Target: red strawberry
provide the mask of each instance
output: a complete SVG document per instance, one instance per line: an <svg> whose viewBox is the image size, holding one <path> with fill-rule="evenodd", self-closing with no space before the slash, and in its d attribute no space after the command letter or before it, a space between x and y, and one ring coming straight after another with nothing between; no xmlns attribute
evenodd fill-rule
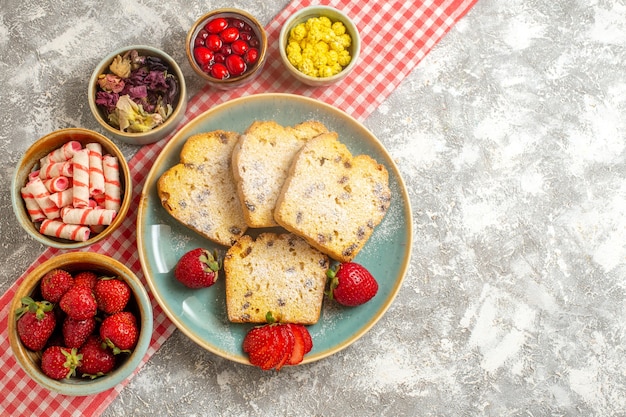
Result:
<svg viewBox="0 0 626 417"><path fill-rule="evenodd" d="M131 290L129 286L125 281L112 277L101 277L96 283L94 289L94 295L99 309L106 314L113 314L124 310L131 296Z"/></svg>
<svg viewBox="0 0 626 417"><path fill-rule="evenodd" d="M184 285L190 288L200 288L212 286L218 277L218 272L222 266L216 251L214 254L207 250L202 248L196 248L184 254L177 263L174 273L176 279Z"/></svg>
<svg viewBox="0 0 626 417"><path fill-rule="evenodd" d="M70 273L61 269L53 269L44 275L42 279L41 278L40 288L43 299L53 303L58 303L67 290L73 286L74 280Z"/></svg>
<svg viewBox="0 0 626 417"><path fill-rule="evenodd" d="M327 294L330 299L334 299L339 303L346 306L355 306L363 304L373 298L376 294L378 290L378 286L377 282L370 272L361 265L353 262L346 262L327 270L327 275L330 281L330 287Z"/></svg>
<svg viewBox="0 0 626 417"><path fill-rule="evenodd" d="M287 324L294 336L294 346L292 350L291 354L287 362L288 365L296 365L302 362L304 355L309 352L312 348L312 340L309 333L307 328L305 326L298 324Z"/></svg>
<svg viewBox="0 0 626 417"><path fill-rule="evenodd" d="M93 317L82 320L77 320L68 316L63 320L62 327L62 332L65 347L74 348L80 348L94 331L96 327L96 319Z"/></svg>
<svg viewBox="0 0 626 417"><path fill-rule="evenodd" d="M295 344L295 338L294 334L291 329L287 324L280 324L276 326L280 330L279 339L279 345L275 348L281 352L280 356L280 360L274 367L277 371L281 369L289 360L292 354Z"/></svg>
<svg viewBox="0 0 626 417"><path fill-rule="evenodd" d="M105 318L100 327L99 334L103 341L112 349L114 354L118 354L122 352L129 352L136 345L139 331L137 325L136 318L131 312L123 311L114 314Z"/></svg>
<svg viewBox="0 0 626 417"><path fill-rule="evenodd" d="M248 353L250 363L264 370L268 370L272 368L279 362L282 357L281 353L278 351L277 346L279 342L279 332L276 330L278 325L264 325L252 328L245 336L243 342L243 348L244 352Z"/></svg>
<svg viewBox="0 0 626 417"><path fill-rule="evenodd" d="M69 316L77 320L83 320L95 316L97 312L97 304L95 298L91 289L84 286L73 286L64 294L59 303L60 308Z"/></svg>
<svg viewBox="0 0 626 417"><path fill-rule="evenodd" d="M89 271L81 271L74 276L74 286L87 286L93 290L98 279L98 277L95 272Z"/></svg>
<svg viewBox="0 0 626 417"><path fill-rule="evenodd" d="M274 369L279 370L285 365L299 363L302 359L297 360L298 355L304 355L306 349L304 337L299 330L300 326L306 331L305 326L298 325L274 323L268 312L268 324L255 327L248 332L244 338L243 347L244 352L248 353L250 363L264 370ZM294 326L298 326L298 330L294 331ZM298 332L298 340L296 337L296 332ZM298 352L293 352L298 348Z"/></svg>
<svg viewBox="0 0 626 417"><path fill-rule="evenodd" d="M58 380L66 378L69 378L75 374L75 370L80 364L81 357L77 354L77 350L74 348L71 349L59 346L51 346L43 352L41 360L41 368L44 374L53 379Z"/></svg>
<svg viewBox="0 0 626 417"><path fill-rule="evenodd" d="M25 297L21 299L23 306L16 310L17 331L21 341L27 348L33 351L38 351L43 349L54 330L56 325L56 317L53 311L53 304L47 301L43 301L35 302L31 297Z"/></svg>
<svg viewBox="0 0 626 417"><path fill-rule="evenodd" d="M78 353L82 355L81 364L76 370L84 377L88 376L93 379L108 373L115 367L116 362L116 358L112 351L107 347L97 335L92 335L87 340L83 346L79 349Z"/></svg>

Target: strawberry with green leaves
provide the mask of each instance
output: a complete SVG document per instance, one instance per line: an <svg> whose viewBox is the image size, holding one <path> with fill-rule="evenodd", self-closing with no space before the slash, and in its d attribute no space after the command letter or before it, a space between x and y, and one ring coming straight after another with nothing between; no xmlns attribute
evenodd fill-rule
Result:
<svg viewBox="0 0 626 417"><path fill-rule="evenodd" d="M97 281L94 287L93 292L99 309L106 314L113 314L124 310L131 296L131 291L130 287L126 282L115 277L100 277Z"/></svg>
<svg viewBox="0 0 626 417"><path fill-rule="evenodd" d="M136 318L133 313L126 311L122 311L106 317L101 324L99 331L101 339L112 349L114 354L118 354L124 352L129 353L135 346L138 339L139 331Z"/></svg>
<svg viewBox="0 0 626 417"><path fill-rule="evenodd" d="M329 279L329 289L326 293L328 297L345 306L355 306L363 304L372 299L376 294L378 290L378 283L368 270L360 264L353 262L344 262L333 267L327 270L327 276Z"/></svg>
<svg viewBox="0 0 626 417"><path fill-rule="evenodd" d="M32 351L39 351L43 349L54 330L56 326L56 316L53 311L54 305L47 301L36 301L30 297L25 297L21 299L22 307L18 308L16 312L16 324L18 336L25 347Z"/></svg>
<svg viewBox="0 0 626 417"><path fill-rule="evenodd" d="M174 271L175 278L184 285L189 288L195 289L208 287L214 284L218 277L218 272L221 268L221 263L216 252L212 253L209 250L201 248L196 248L184 254L179 260Z"/></svg>
<svg viewBox="0 0 626 417"><path fill-rule="evenodd" d="M116 366L116 357L111 350L102 341L98 335L91 335L78 351L81 356L81 365L77 367L77 372L82 376L94 379L100 376L108 374Z"/></svg>
<svg viewBox="0 0 626 417"><path fill-rule="evenodd" d="M40 287L42 298L52 303L58 303L63 295L74 285L74 279L68 271L61 269L53 269L45 274L41 280Z"/></svg>
<svg viewBox="0 0 626 417"><path fill-rule="evenodd" d="M43 352L41 360L41 368L43 373L47 376L55 380L68 379L75 375L76 368L81 364L81 357L75 348L69 348L58 346L50 346Z"/></svg>

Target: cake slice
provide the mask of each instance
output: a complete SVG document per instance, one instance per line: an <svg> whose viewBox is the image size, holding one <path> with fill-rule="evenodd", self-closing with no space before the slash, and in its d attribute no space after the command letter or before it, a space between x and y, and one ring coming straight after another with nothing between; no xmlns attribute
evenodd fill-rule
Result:
<svg viewBox="0 0 626 417"><path fill-rule="evenodd" d="M276 204L274 215L277 222L287 230L306 239L309 244L338 261L344 262L351 261L363 247L371 235L374 229L383 219L390 205L391 195L386 168L368 155L353 156L344 144L340 142L334 133L324 133L310 140L304 145L295 157Z"/></svg>
<svg viewBox="0 0 626 417"><path fill-rule="evenodd" d="M231 246L248 229L237 194L231 167L231 154L239 136L236 132L216 130L211 132L197 134L188 138L180 153L180 162L163 173L156 184L161 206L179 222L210 240L225 246Z"/></svg>
<svg viewBox="0 0 626 417"><path fill-rule="evenodd" d="M273 233L267 232L261 234L255 239L249 235L242 236L227 252L223 261L227 311L230 322L261 323L267 322L267 313L270 312L275 320L284 323L313 324L319 320L326 281L326 271L330 265L328 257L312 247L302 239L290 233Z"/></svg>
<svg viewBox="0 0 626 417"><path fill-rule="evenodd" d="M248 226L255 228L270 227L277 226L273 213L276 201L282 185L286 177L292 159L299 149L311 138L328 131L322 123L315 121L307 121L291 127L284 127L276 122L270 121L254 121L239 139L232 156L232 166L238 194Z"/></svg>

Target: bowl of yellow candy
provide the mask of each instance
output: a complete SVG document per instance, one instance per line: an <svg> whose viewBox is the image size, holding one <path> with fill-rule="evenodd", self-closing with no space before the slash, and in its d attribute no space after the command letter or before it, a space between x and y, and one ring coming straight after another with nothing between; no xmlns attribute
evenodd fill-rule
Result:
<svg viewBox="0 0 626 417"><path fill-rule="evenodd" d="M339 10L328 6L310 6L299 10L288 18L281 30L279 40L279 48L282 60L287 70L298 80L308 85L316 87L329 85L337 82L345 78L357 64L360 51L360 36L355 24L346 14Z"/></svg>

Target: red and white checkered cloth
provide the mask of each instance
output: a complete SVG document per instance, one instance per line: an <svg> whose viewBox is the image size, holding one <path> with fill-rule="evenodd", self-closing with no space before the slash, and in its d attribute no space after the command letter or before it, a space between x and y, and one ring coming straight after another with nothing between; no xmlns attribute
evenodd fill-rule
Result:
<svg viewBox="0 0 626 417"><path fill-rule="evenodd" d="M278 92L300 94L318 99L334 106L362 121L376 109L457 21L467 13L478 0L394 0L390 1L342 0L331 0L326 3L345 12L354 19L362 38L360 61L352 73L338 84L323 88L309 88L292 79L281 67L277 45L281 26L292 13L311 4L312 0L294 0L274 18L267 28L270 51L264 72L250 85L227 92L219 91L206 87L190 100L183 124L216 104L245 95L267 92ZM3 393L0 399L0 415L13 417L38 415L57 416L99 416L128 382L130 378L111 390L95 395L83 397L70 397L52 393L39 386L25 374L16 362L9 347L7 328L8 307L23 277L22 275L0 299L0 345L5 347L0 353L0 384ZM163 140L158 143L142 147L129 162L134 187L132 194L134 201L123 224L111 237L90 247L89 251L103 253L120 260L145 281L136 249L136 217L145 174L168 140ZM154 310L154 331L150 347L142 363L146 363L172 333L176 329L157 303L152 299ZM57 249L46 249L24 274L25 275L37 265L59 253Z"/></svg>

